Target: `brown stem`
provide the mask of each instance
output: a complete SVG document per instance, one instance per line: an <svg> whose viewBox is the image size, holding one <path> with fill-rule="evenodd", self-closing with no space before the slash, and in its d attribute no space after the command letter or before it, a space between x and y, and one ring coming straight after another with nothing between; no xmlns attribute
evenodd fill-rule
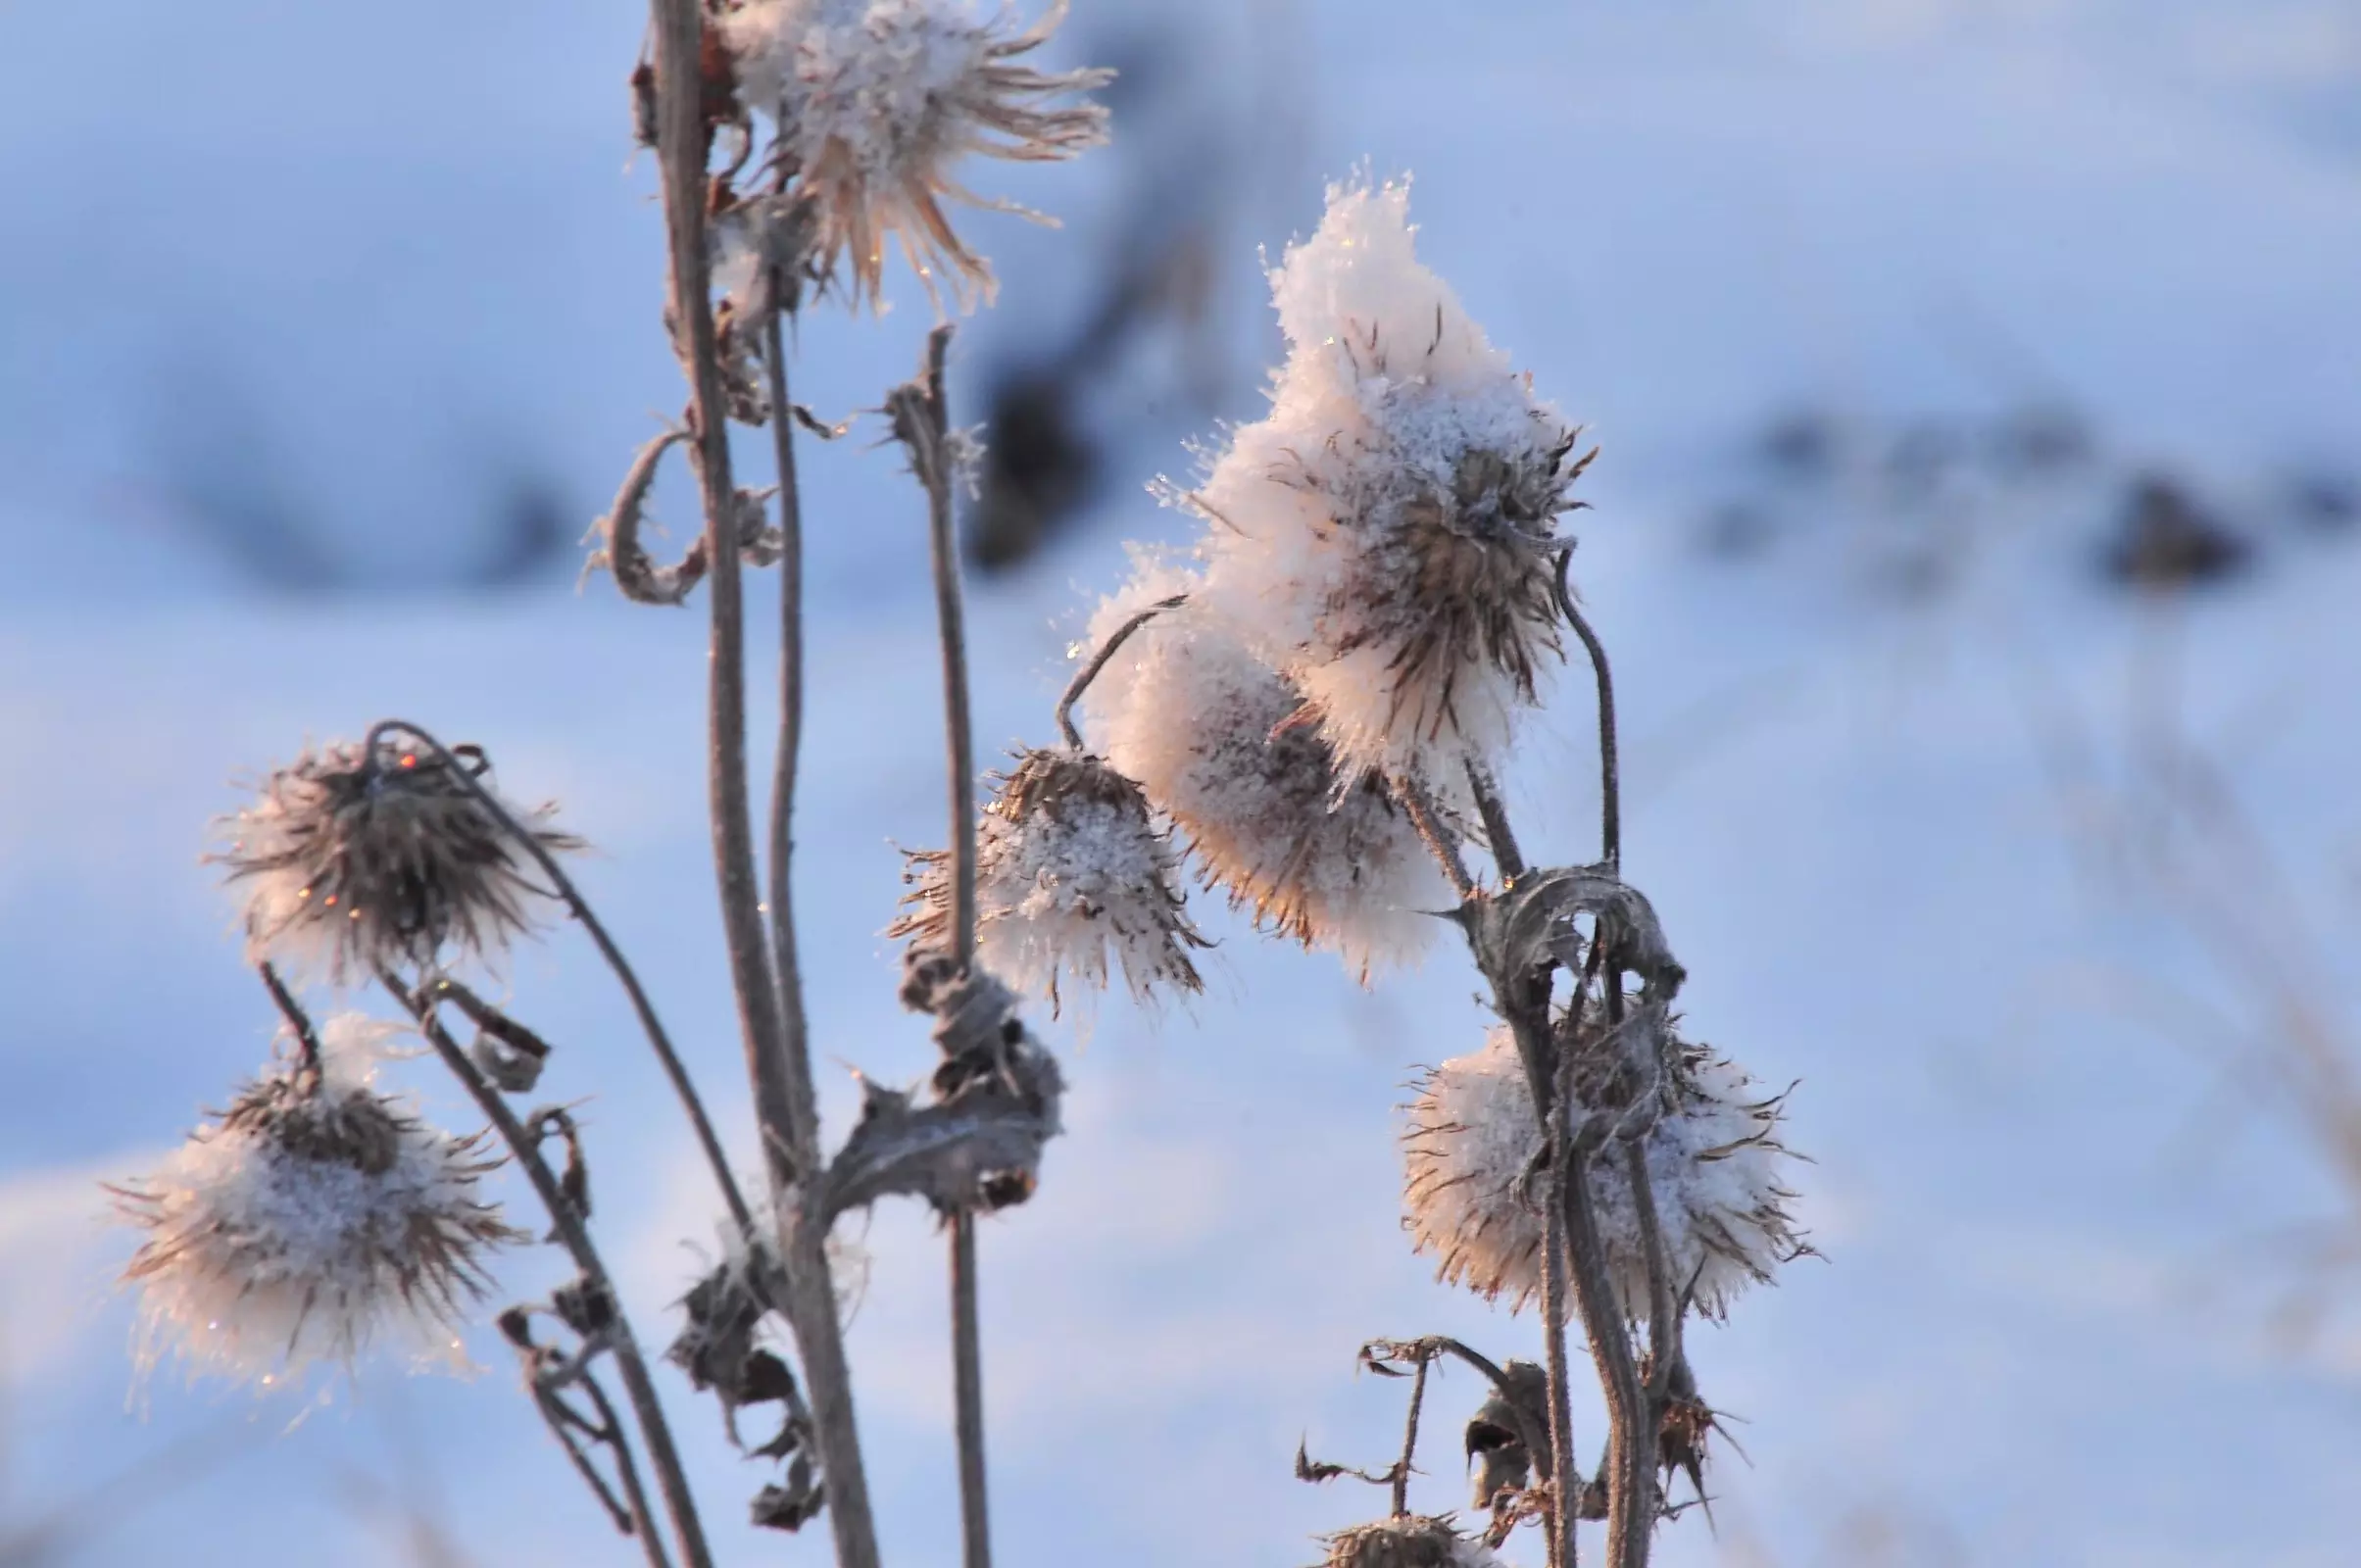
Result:
<svg viewBox="0 0 2361 1568"><path fill-rule="evenodd" d="M1566 1343L1565 1227L1559 1202L1543 1204L1542 1309L1549 1389L1553 1503L1547 1560L1555 1568L1573 1568L1577 1561L1576 1522L1581 1492L1573 1452L1569 1363ZM1545 1025L1547 993L1537 1002L1515 996L1508 977L1493 976L1496 1001L1506 1017L1523 1062L1551 1171L1561 1172L1569 1160L1563 1116L1542 1109L1555 1102L1552 1052Z"/></svg>
<svg viewBox="0 0 2361 1568"><path fill-rule="evenodd" d="M1186 603L1188 595L1180 594L1156 602L1129 618L1108 637L1067 686L1055 709L1056 720L1069 747L1076 752L1084 751L1083 740L1072 718L1073 708L1118 650L1137 630L1163 611L1179 608Z"/></svg>
<svg viewBox="0 0 2361 1568"><path fill-rule="evenodd" d="M950 844L954 871L953 953L961 970L973 962L977 927L975 780L963 612L951 500L953 473L943 367L953 329L945 324L930 333L922 376L889 396L896 430L927 494L931 564L938 611L949 779ZM962 1560L966 1568L988 1568L991 1560L981 1363L976 1243L973 1214L962 1207L949 1217L956 1411L961 1497Z"/></svg>
<svg viewBox="0 0 2361 1568"><path fill-rule="evenodd" d="M645 1441L671 1522L682 1562L689 1568L712 1568L712 1559L681 1463L647 1367L619 1304L620 1298L575 1205L565 1195L559 1179L539 1153L539 1143L519 1122L500 1092L484 1079L439 1020L430 1002L407 988L388 968L377 968L378 982L418 1022L422 1034L498 1132L541 1200L555 1230L588 1286L616 1304L615 1320L607 1339Z"/></svg>
<svg viewBox="0 0 2361 1568"><path fill-rule="evenodd" d="M1503 884L1513 883L1527 868L1495 779L1481 762L1471 757L1466 760L1466 772L1495 863Z"/></svg>
<svg viewBox="0 0 2361 1568"><path fill-rule="evenodd" d="M1560 609L1584 644L1594 668L1597 688L1601 776L1601 825L1603 860L1610 870L1620 870L1620 821L1619 758L1613 688L1609 663L1603 645L1577 606L1568 577L1571 550L1559 554L1556 568L1556 596Z"/></svg>
<svg viewBox="0 0 2361 1568"><path fill-rule="evenodd" d="M559 898L589 936L624 989L640 1024L688 1117L705 1157L736 1224L743 1232L752 1218L703 1102L635 972L587 901L548 849L518 822L489 788L430 732L405 719L383 719L370 726L362 753L373 761L382 739L397 731L434 756L486 811L494 815L516 843L526 850Z"/></svg>
<svg viewBox="0 0 2361 1568"><path fill-rule="evenodd" d="M672 325L691 385L690 425L701 487L712 586L709 696L711 740L709 785L716 874L727 949L758 1121L780 1231L786 1310L812 1396L815 1436L840 1568L877 1568L879 1557L832 1277L825 1250L826 1219L804 1211L819 1162L819 1129L808 1053L790 1052L761 909L753 850L744 710L745 642L737 521L716 332L712 310L706 227L708 132L703 104L704 9L699 0L652 0L659 148L666 226Z"/></svg>
<svg viewBox="0 0 2361 1568"><path fill-rule="evenodd" d="M783 1055L790 1064L809 1061L809 1025L803 996L793 901L793 812L800 757L804 696L803 575L801 511L791 417L782 317L791 304L792 277L774 270L771 290L782 306L764 324L763 339L778 483L780 545L780 719L769 823L769 916Z"/></svg>
<svg viewBox="0 0 2361 1568"><path fill-rule="evenodd" d="M321 1047L314 1024L282 980L273 964L267 960L258 963L258 972L272 1000L297 1040L299 1067L317 1074L321 1068Z"/></svg>
<svg viewBox="0 0 2361 1568"><path fill-rule="evenodd" d="M651 1568L669 1568L668 1560L658 1534L630 1445L628 1435L603 1387L586 1369L582 1381L587 1394L598 1412L607 1434L606 1441L615 1451L617 1476L639 1534L645 1543Z"/></svg>
<svg viewBox="0 0 2361 1568"><path fill-rule="evenodd" d="M1477 889L1453 837L1442 822L1430 798L1422 787L1407 779L1397 784L1396 795L1421 839L1435 858L1457 895L1463 900L1474 897Z"/></svg>
<svg viewBox="0 0 2361 1568"><path fill-rule="evenodd" d="M1402 1449L1392 1476L1392 1514L1398 1518L1407 1513L1407 1489L1419 1429L1428 1373L1433 1356L1431 1350L1416 1357L1413 1387L1408 1403Z"/></svg>

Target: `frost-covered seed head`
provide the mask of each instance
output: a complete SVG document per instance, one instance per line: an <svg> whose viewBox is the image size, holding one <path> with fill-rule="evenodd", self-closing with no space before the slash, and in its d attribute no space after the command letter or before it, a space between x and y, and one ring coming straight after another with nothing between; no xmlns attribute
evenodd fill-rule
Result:
<svg viewBox="0 0 2361 1568"><path fill-rule="evenodd" d="M513 935L530 928L529 903L548 894L532 877L529 853L450 766L429 754L384 741L371 764L359 744L337 743L305 754L263 779L254 804L216 824L227 843L210 858L228 867L228 881L245 884L245 922L252 958L271 957L341 983L356 971L366 977L376 965L426 967L450 947L472 958L497 960ZM503 802L510 815L551 852L579 849L582 841L546 824L555 808L527 810ZM463 752L460 764L481 763L479 755Z"/></svg>
<svg viewBox="0 0 2361 1568"><path fill-rule="evenodd" d="M1373 770L1397 775L1422 762L1439 777L1457 773L1457 754L1490 755L1506 739L1516 710L1535 704L1544 665L1561 655L1552 577L1557 516L1577 506L1569 491L1589 460L1573 456L1577 434L1489 342L1444 282L1415 259L1405 186L1332 186L1324 222L1272 272L1273 293L1289 346L1265 418L1236 429L1196 491L1167 494L1216 521L1206 537L1207 589L1262 655L1292 681L1337 757L1343 786Z"/></svg>
<svg viewBox="0 0 2361 1568"><path fill-rule="evenodd" d="M1178 885L1178 855L1153 821L1141 787L1098 758L1066 751L1036 750L1021 754L1013 770L994 777L998 789L978 823L978 951L987 967L1058 1003L1064 977L1101 991L1108 984L1110 948L1136 1000L1147 1002L1160 989L1197 993L1203 985L1188 950L1207 945L1189 920ZM954 896L951 858L946 852L926 851L909 855L907 912L888 929L888 936L911 938L919 949L950 950Z"/></svg>
<svg viewBox="0 0 2361 1568"><path fill-rule="evenodd" d="M483 1263L490 1250L526 1239L479 1196L479 1179L500 1162L480 1153L477 1138L455 1138L426 1125L407 1106L372 1088L370 1052L390 1028L350 1013L325 1023L320 1068L281 1063L245 1089L152 1174L113 1189L122 1220L147 1233L122 1279L139 1290L140 1360L151 1368L169 1347L196 1369L271 1386L323 1360L349 1365L382 1333L390 1332L416 1351L455 1358L457 1321L488 1285Z"/></svg>
<svg viewBox="0 0 2361 1568"><path fill-rule="evenodd" d="M1364 978L1375 964L1409 960L1423 952L1439 924L1430 914L1456 902L1411 824L1379 778L1366 777L1341 790L1334 756L1317 728L1286 723L1302 705L1301 693L1254 653L1238 629L1194 595L1201 582L1182 569L1146 560L1134 581L1101 607L1089 628L1095 646L1147 605L1184 593L1190 601L1148 623L1111 658L1085 699L1112 762L1143 785L1152 803L1183 829L1203 876L1265 927L1338 954Z"/></svg>
<svg viewBox="0 0 2361 1568"><path fill-rule="evenodd" d="M1506 1568L1503 1560L1477 1540L1459 1535L1449 1516L1404 1515L1352 1528L1321 1539L1329 1551L1321 1568Z"/></svg>
<svg viewBox="0 0 2361 1568"><path fill-rule="evenodd" d="M1665 1110L1644 1141L1659 1226L1675 1293L1692 1287L1697 1310L1717 1317L1749 1283L1769 1283L1776 1268L1806 1250L1786 1206L1794 1196L1781 1182L1788 1152L1776 1139L1782 1096L1765 1096L1746 1072L1700 1048L1675 1042L1667 1072ZM1406 1225L1416 1250L1439 1257L1439 1277L1518 1307L1539 1290L1542 1217L1520 1200L1519 1186L1541 1142L1521 1058L1505 1026L1495 1026L1484 1049L1430 1070L1410 1107L1404 1139ZM1594 1158L1588 1167L1611 1277L1627 1318L1645 1321L1649 1309L1648 1282L1638 1217L1623 1159L1609 1154Z"/></svg>
<svg viewBox="0 0 2361 1568"><path fill-rule="evenodd" d="M1095 70L1049 74L1017 62L1046 41L1063 16L1060 4L1023 32L1009 32L1006 14L981 21L968 0L746 0L717 19L745 107L771 118L779 151L818 208L810 256L814 272L825 277L846 262L853 300L877 297L889 236L935 296L941 272L963 308L993 292L992 270L956 235L940 204L943 196L991 207L959 184L950 167L966 153L1029 163L1063 159L1106 139L1106 110L1092 103L1052 104L1052 100L1104 85L1112 73Z"/></svg>

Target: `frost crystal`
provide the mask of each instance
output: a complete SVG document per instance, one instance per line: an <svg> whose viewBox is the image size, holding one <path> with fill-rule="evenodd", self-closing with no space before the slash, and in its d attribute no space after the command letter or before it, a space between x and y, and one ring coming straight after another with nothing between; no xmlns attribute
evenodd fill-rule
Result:
<svg viewBox="0 0 2361 1568"><path fill-rule="evenodd" d="M342 983L355 970L366 976L377 965L425 967L450 946L477 958L496 958L514 934L528 929L527 900L549 895L531 878L529 854L447 762L388 741L379 744L373 765L358 744L339 743L306 753L263 781L255 804L216 824L228 843L211 858L228 867L228 881L246 884L245 923L252 958L273 957ZM525 810L504 802L508 813L549 851L578 850L582 841L545 825L554 808ZM484 771L481 755L463 748L459 765Z"/></svg>
<svg viewBox="0 0 2361 1568"><path fill-rule="evenodd" d="M1237 430L1184 504L1215 520L1206 540L1208 593L1302 694L1303 713L1336 753L1341 788L1372 771L1400 774L1422 762L1437 776L1456 776L1458 754L1490 755L1507 739L1516 710L1534 705L1543 665L1560 655L1552 578L1556 516L1576 506L1568 491L1589 460L1572 458L1576 434L1489 342L1445 283L1415 259L1405 186L1332 186L1325 218L1312 239L1293 247L1270 280L1290 354L1275 376L1270 414Z"/></svg>
<svg viewBox="0 0 2361 1568"><path fill-rule="evenodd" d="M148 1233L122 1277L139 1290L140 1361L151 1367L169 1343L195 1368L271 1386L323 1360L350 1365L380 1332L391 1331L418 1351L457 1356L454 1331L462 1311L487 1289L483 1255L493 1248L527 1239L479 1197L479 1178L500 1163L479 1153L478 1138L455 1138L426 1125L407 1106L372 1088L374 1049L389 1028L349 1013L324 1025L320 1066L281 1064L245 1089L151 1175L113 1189L123 1220Z"/></svg>
<svg viewBox="0 0 2361 1568"><path fill-rule="evenodd" d="M999 786L979 824L977 885L979 954L988 967L1058 1003L1060 979L1069 975L1098 990L1107 986L1110 946L1136 1001L1148 1001L1160 986L1194 994L1203 985L1187 950L1207 945L1188 920L1178 882L1178 856L1154 823L1140 787L1096 757L1038 749L1023 755ZM949 950L953 898L951 858L943 851L910 855L908 910L886 934L913 939L920 948Z"/></svg>
<svg viewBox="0 0 2361 1568"><path fill-rule="evenodd" d="M1667 1107L1644 1142L1660 1230L1675 1292L1692 1287L1697 1310L1719 1317L1734 1297L1805 1250L1785 1205L1793 1196L1779 1180L1788 1151L1775 1140L1782 1097L1762 1095L1747 1073L1699 1048L1677 1044L1667 1076ZM1518 1188L1541 1142L1522 1062L1506 1026L1494 1027L1483 1050L1430 1070L1409 1109L1410 1126L1404 1137L1406 1225L1416 1250L1440 1257L1439 1277L1493 1298L1505 1293L1517 1308L1541 1287L1542 1215L1520 1202ZM1609 1271L1627 1317L1639 1322L1648 1314L1648 1284L1637 1211L1623 1160L1609 1153L1592 1159L1589 1171Z"/></svg>
<svg viewBox="0 0 2361 1568"><path fill-rule="evenodd" d="M974 196L954 179L950 166L965 153L1028 162L1059 160L1105 141L1106 111L1088 102L1049 108L1046 100L1103 85L1112 73L1093 69L1049 74L1013 62L1045 42L1063 17L1060 4L1023 33L1008 33L1005 16L982 22L967 0L749 0L719 17L717 30L734 68L742 103L773 120L781 155L818 205L811 258L823 275L848 257L854 299L877 296L889 235L934 295L942 270L962 307L993 292L991 268L962 244L941 209L942 196L1020 212Z"/></svg>
<svg viewBox="0 0 2361 1568"><path fill-rule="evenodd" d="M1203 585L1182 569L1148 562L1135 581L1101 607L1089 629L1097 644L1148 604L1179 594L1192 594L1187 604L1158 615L1124 644L1098 678L1087 699L1109 756L1184 832L1205 881L1227 891L1234 906L1251 906L1257 922L1311 946L1332 949L1364 977L1378 963L1405 961L1421 954L1441 923L1429 914L1456 902L1407 817L1375 775L1341 788L1333 754L1315 728L1285 723L1302 704L1299 691L1252 652L1240 632L1195 595Z"/></svg>
<svg viewBox="0 0 2361 1568"><path fill-rule="evenodd" d="M1322 1539L1329 1551L1322 1568L1506 1568L1505 1561L1479 1541L1459 1535L1448 1517L1405 1515L1349 1529Z"/></svg>

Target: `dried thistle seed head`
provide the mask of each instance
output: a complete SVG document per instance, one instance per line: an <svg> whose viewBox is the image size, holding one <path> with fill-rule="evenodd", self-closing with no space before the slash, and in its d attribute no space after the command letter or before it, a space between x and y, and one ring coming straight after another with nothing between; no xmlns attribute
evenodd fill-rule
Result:
<svg viewBox="0 0 2361 1568"><path fill-rule="evenodd" d="M1577 434L1488 341L1446 283L1415 260L1405 186L1332 186L1323 224L1272 272L1272 290L1289 346L1265 418L1235 430L1197 490L1169 496L1215 520L1206 536L1207 591L1295 688L1340 763L1340 786L1423 765L1439 776L1456 776L1459 755L1488 756L1506 740L1516 711L1537 703L1544 667L1561 656L1553 579L1557 517L1576 506L1569 491L1589 460L1575 456Z"/></svg>
<svg viewBox="0 0 2361 1568"><path fill-rule="evenodd" d="M496 961L514 935L530 928L530 902L553 896L534 879L529 852L470 789L462 767L480 780L489 766L472 747L459 749L457 765L388 740L366 758L361 745L340 742L311 751L262 780L254 804L216 823L225 845L208 858L228 867L226 881L245 886L245 923L252 958L270 957L339 983L380 965L424 968L452 948L465 957ZM507 813L548 851L576 851L583 841L547 825L555 807L527 810L503 801Z"/></svg>
<svg viewBox="0 0 2361 1568"><path fill-rule="evenodd" d="M480 1178L500 1162L481 1153L478 1137L455 1138L427 1125L408 1106L374 1089L372 1050L387 1029L348 1014L323 1025L321 1065L277 1064L149 1175L112 1189L122 1220L147 1233L122 1279L139 1290L139 1360L149 1368L170 1348L198 1370L272 1387L321 1360L349 1364L381 1334L389 1333L418 1354L458 1360L457 1322L489 1284L483 1266L491 1250L525 1239L480 1194Z"/></svg>
<svg viewBox="0 0 2361 1568"><path fill-rule="evenodd" d="M1161 989L1196 994L1203 983L1188 951L1208 945L1190 922L1179 887L1178 855L1153 820L1141 787L1098 758L1066 751L1034 750L1019 755L1014 769L991 777L997 788L978 824L978 953L986 966L1061 1006L1060 982L1068 976L1097 991L1108 985L1110 948L1135 1001L1148 1002ZM947 852L927 851L908 854L906 911L886 932L931 951L952 947L953 867Z"/></svg>
<svg viewBox="0 0 2361 1568"><path fill-rule="evenodd" d="M1364 979L1377 964L1413 960L1425 951L1440 924L1426 912L1450 907L1455 901L1412 825L1382 781L1370 776L1341 790L1333 753L1315 728L1286 723L1302 704L1299 691L1253 653L1235 627L1195 599L1158 616L1119 648L1085 699L1112 763L1143 786L1150 801L1184 832L1205 882L1227 892L1233 906L1251 907L1257 925L1336 953ZM1145 606L1199 586L1187 572L1149 560L1132 583L1101 607L1090 626L1094 646Z"/></svg>
<svg viewBox="0 0 2361 1568"><path fill-rule="evenodd" d="M1450 1516L1402 1515L1342 1531L1321 1539L1328 1549L1322 1568L1507 1568L1501 1559L1481 1542L1458 1534Z"/></svg>
<svg viewBox="0 0 2361 1568"><path fill-rule="evenodd" d="M1672 1040L1660 1114L1643 1140L1662 1242L1675 1295L1690 1291L1697 1310L1718 1318L1737 1295L1807 1250L1787 1208L1794 1196L1781 1182L1789 1152L1776 1139L1783 1096L1765 1096L1743 1070L1704 1050ZM1542 1216L1524 1202L1521 1190L1542 1142L1522 1063L1507 1027L1495 1026L1483 1050L1433 1068L1420 1085L1404 1135L1405 1223L1417 1250L1437 1255L1439 1277L1492 1298L1506 1295L1514 1311L1540 1289ZM1639 1218L1624 1160L1611 1149L1592 1158L1588 1168L1611 1278L1627 1318L1643 1322L1649 1314L1649 1289ZM1580 1109L1621 1109L1578 1085Z"/></svg>
<svg viewBox="0 0 2361 1568"><path fill-rule="evenodd" d="M1029 29L1011 33L1005 15L982 21L967 0L746 0L718 18L718 32L734 66L741 103L773 122L778 158L815 207L808 265L815 277L831 278L842 264L853 303L878 299L888 238L894 240L938 304L944 279L962 310L993 293L992 270L956 235L941 206L943 197L1023 213L1023 209L978 199L959 184L951 166L967 154L1029 162L1062 160L1106 139L1106 110L1088 102L1053 103L1106 84L1112 74L1099 69L1046 74L1018 62L1048 39L1063 16L1058 4Z"/></svg>

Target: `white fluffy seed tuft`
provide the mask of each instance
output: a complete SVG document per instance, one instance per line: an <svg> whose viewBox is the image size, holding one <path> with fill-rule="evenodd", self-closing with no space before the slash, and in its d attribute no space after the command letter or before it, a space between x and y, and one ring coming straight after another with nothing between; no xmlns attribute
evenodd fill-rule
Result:
<svg viewBox="0 0 2361 1568"><path fill-rule="evenodd" d="M1371 773L1456 776L1462 756L1489 757L1508 739L1516 712L1537 703L1545 666L1561 656L1552 578L1558 515L1576 507L1569 490L1589 460L1572 457L1577 434L1490 343L1448 285L1416 260L1404 185L1332 187L1322 225L1270 274L1289 358L1275 375L1269 415L1235 430L1196 490L1166 495L1208 517L1206 592L1225 617L1245 629L1255 652L1287 677L1337 759L1340 790Z"/></svg>
<svg viewBox="0 0 2361 1568"><path fill-rule="evenodd" d="M144 1369L175 1351L191 1368L268 1387L298 1379L314 1363L351 1364L380 1337L394 1339L418 1358L461 1362L456 1326L489 1284L483 1268L489 1250L525 1239L479 1194L480 1179L499 1162L480 1153L477 1138L455 1138L423 1123L413 1108L376 1091L372 1079L392 1027L348 1014L323 1025L319 1069L282 1063L246 1088L153 1173L113 1189L123 1221L147 1233L122 1279L139 1292L138 1357Z"/></svg>
<svg viewBox="0 0 2361 1568"><path fill-rule="evenodd" d="M1697 1310L1718 1318L1735 1297L1806 1250L1786 1207L1794 1196L1782 1183L1784 1161L1794 1156L1776 1140L1782 1096L1766 1096L1744 1070L1697 1047L1676 1044L1665 1109L1644 1143L1669 1273L1676 1292L1691 1288ZM1541 1288L1542 1216L1521 1201L1518 1191L1541 1142L1522 1062L1506 1026L1494 1027L1483 1050L1430 1070L1410 1106L1404 1139L1406 1225L1416 1250L1438 1256L1440 1278L1519 1307ZM1623 1160L1609 1152L1589 1165L1609 1272L1627 1317L1640 1322L1649 1315L1649 1290L1638 1213Z"/></svg>
<svg viewBox="0 0 2361 1568"><path fill-rule="evenodd" d="M1062 4L1021 33L1009 30L1006 13L983 21L968 0L749 0L721 15L717 32L731 63L741 104L772 121L782 158L817 207L810 259L823 276L847 262L854 301L878 296L887 242L892 238L934 297L944 277L963 308L993 292L992 270L950 227L941 197L1023 213L974 196L955 179L951 167L965 154L1033 162L1063 159L1106 140L1106 111L1096 104L1049 102L1103 85L1112 74L1098 69L1047 74L1015 62L1045 42L1062 19Z"/></svg>
<svg viewBox="0 0 2361 1568"><path fill-rule="evenodd" d="M1281 727L1302 706L1301 693L1253 652L1244 636L1202 597L1203 583L1185 568L1148 557L1131 584L1101 606L1089 628L1094 647L1145 607L1179 594L1192 597L1147 623L1115 653L1085 699L1107 755L1184 833L1204 878L1267 928L1336 953L1364 979L1378 965L1410 961L1422 955L1442 924L1432 915L1456 902L1405 813L1375 775L1342 785L1333 754L1317 729L1300 724Z"/></svg>

